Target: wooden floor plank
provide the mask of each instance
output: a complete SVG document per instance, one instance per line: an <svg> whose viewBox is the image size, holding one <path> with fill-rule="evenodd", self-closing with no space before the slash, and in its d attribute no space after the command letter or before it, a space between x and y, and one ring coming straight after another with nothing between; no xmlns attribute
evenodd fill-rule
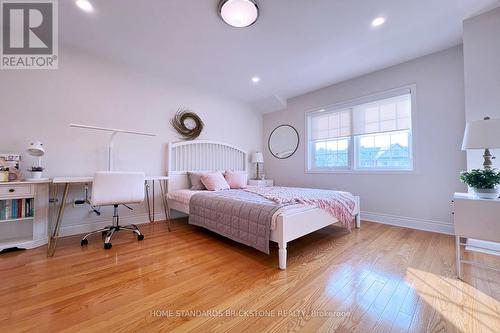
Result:
<svg viewBox="0 0 500 333"><path fill-rule="evenodd" d="M464 281L455 279L454 238L450 236L366 222L361 229L349 233L337 227L329 227L289 243L288 270L277 270L277 247L273 244L269 256L202 229L187 225L184 219L173 221L173 232L168 232L164 221L140 226L147 239L140 243L128 234L118 234L111 250L104 250L99 237L92 238L87 248L80 248L78 236L61 240L54 258L46 258L45 248L0 254L0 332L36 331L65 332L88 331L92 332L153 331L178 332L268 332L294 331L317 332L432 332L494 332L500 325L500 274L464 266ZM500 266L500 258L468 253L467 257Z"/></svg>

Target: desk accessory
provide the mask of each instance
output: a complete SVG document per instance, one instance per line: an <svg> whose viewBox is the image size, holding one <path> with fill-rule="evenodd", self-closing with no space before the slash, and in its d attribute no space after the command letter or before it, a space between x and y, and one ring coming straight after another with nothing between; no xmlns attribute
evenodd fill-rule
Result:
<svg viewBox="0 0 500 333"><path fill-rule="evenodd" d="M70 124L70 127L80 128L93 130L106 131L111 132L110 139L108 145L108 171L113 171L113 158L112 153L113 155L114 142L115 136L119 133L153 137L157 135L155 134L146 133L127 130L116 129L101 127L93 126L78 124Z"/></svg>
<svg viewBox="0 0 500 333"><path fill-rule="evenodd" d="M19 165L21 158L20 154L5 153L0 155L0 182L6 182L19 181L23 179L23 175L19 170Z"/></svg>
<svg viewBox="0 0 500 333"><path fill-rule="evenodd" d="M0 182L8 182L9 180L9 172L7 167L1 166L0 167Z"/></svg>
<svg viewBox="0 0 500 333"><path fill-rule="evenodd" d="M31 178L27 178L28 181L46 180L49 178L42 178L42 174L44 169L41 165L41 159L43 155L44 157L45 151L43 145L40 141L36 141L32 143L27 147L26 152L30 155L38 158L37 166L33 166L29 169L28 170L31 174Z"/></svg>

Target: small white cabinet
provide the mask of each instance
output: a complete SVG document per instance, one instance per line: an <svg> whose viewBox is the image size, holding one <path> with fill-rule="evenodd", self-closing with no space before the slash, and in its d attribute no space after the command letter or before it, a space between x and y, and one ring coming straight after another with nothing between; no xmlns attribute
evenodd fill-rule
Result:
<svg viewBox="0 0 500 333"><path fill-rule="evenodd" d="M49 188L49 181L43 182L16 182L0 183L0 225L0 251L9 248L21 248L28 249L37 247L46 244L48 240Z"/></svg>
<svg viewBox="0 0 500 333"><path fill-rule="evenodd" d="M491 267L480 263L462 259L460 246L465 246L466 250L471 247L468 240L485 241L500 243L500 199L481 199L472 194L464 193L455 193L453 199L453 212L454 230L456 238L456 253L457 275L461 279L461 263L465 263L492 269L500 271L498 267ZM494 251L479 251L491 254L500 255ZM462 239L467 239L464 243Z"/></svg>
<svg viewBox="0 0 500 333"><path fill-rule="evenodd" d="M455 193L453 200L453 215L455 235L464 237L496 242L500 242L500 199L481 199L472 194L464 193Z"/></svg>

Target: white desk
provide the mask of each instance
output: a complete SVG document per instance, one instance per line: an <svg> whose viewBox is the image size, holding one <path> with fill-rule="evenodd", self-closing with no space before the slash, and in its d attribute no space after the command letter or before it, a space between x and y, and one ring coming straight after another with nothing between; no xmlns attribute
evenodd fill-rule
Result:
<svg viewBox="0 0 500 333"><path fill-rule="evenodd" d="M52 179L52 183L56 184L73 183L92 183L94 178L91 176L87 176L89 177L55 177ZM168 176L147 176L145 177L146 181L164 181L168 180Z"/></svg>
<svg viewBox="0 0 500 333"><path fill-rule="evenodd" d="M52 183L55 188L55 196L53 199L53 204L57 205L57 190L59 185L64 185L64 188L61 202L57 211L57 216L55 224L50 234L49 238L47 254L49 257L54 255L60 228L63 218L70 184L89 184L93 183L93 176L88 177L57 177L53 178ZM155 182L158 182L160 187L163 206L165 211L165 215L167 219L168 229L170 232L170 219L168 205L166 198L166 195L168 176L146 176L145 180L146 192L146 197L149 221L154 223L155 209L154 199L155 193ZM152 188L152 197L149 196L149 189ZM152 186L149 185L151 181Z"/></svg>
<svg viewBox="0 0 500 333"><path fill-rule="evenodd" d="M461 263L469 264L500 271L499 268L489 266L473 261L465 260L461 258L461 251L460 246L467 246L468 244L461 241L461 238L474 239L495 242L500 242L500 199L481 199L472 194L464 193L455 193L453 199L453 216L456 241L456 255L457 275L461 279Z"/></svg>

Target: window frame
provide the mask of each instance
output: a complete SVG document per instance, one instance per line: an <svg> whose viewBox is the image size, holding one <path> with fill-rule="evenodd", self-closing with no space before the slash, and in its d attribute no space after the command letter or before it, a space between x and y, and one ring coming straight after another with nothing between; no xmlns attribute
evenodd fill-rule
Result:
<svg viewBox="0 0 500 333"><path fill-rule="evenodd" d="M408 142L409 152L410 168L394 168L396 167L379 168L361 167L358 165L359 161L358 150L359 149L358 145L359 141L362 136L370 136L370 134L362 135L353 135L354 142L352 147L354 159L353 160L353 170L358 171L378 171L376 172L385 171L393 171L400 172L409 171L413 171L414 167L413 146L413 136L412 134L413 130L410 130L408 134ZM402 132L408 130L396 130L394 131L385 132L387 134ZM372 133L372 137L373 136L384 133L384 132L379 132L377 133Z"/></svg>
<svg viewBox="0 0 500 333"><path fill-rule="evenodd" d="M305 139L306 143L305 170L305 174L353 173L354 174L413 174L417 173L417 151L416 146L417 120L417 110L416 99L417 93L416 84L411 84L353 99L333 104L315 108L305 112ZM409 143L411 168L407 169L383 168L357 168L357 159L356 152L357 141L361 135L349 135L348 158L348 168L344 167L338 168L333 167L323 168L312 168L314 155L312 148L310 137L311 133L310 124L311 115L319 112L323 112L327 109L333 112L363 104L401 95L407 94L410 93L411 103L411 129L409 135ZM351 114L351 126L352 124L352 112Z"/></svg>
<svg viewBox="0 0 500 333"><path fill-rule="evenodd" d="M343 167L335 167L317 168L313 170L324 170L326 171L334 169L335 170L351 170L353 166L352 164L353 160L351 158L351 150L349 147L351 147L353 137L351 136L346 136L342 137L334 138L337 140L346 139L348 140L348 161L347 166ZM316 155L314 152L314 148L310 147L310 146L315 144L316 142L329 141L326 139L323 140L309 141L308 141L307 145L309 146L308 151L312 151L313 153L308 156L308 164L312 164L313 160L315 159Z"/></svg>

